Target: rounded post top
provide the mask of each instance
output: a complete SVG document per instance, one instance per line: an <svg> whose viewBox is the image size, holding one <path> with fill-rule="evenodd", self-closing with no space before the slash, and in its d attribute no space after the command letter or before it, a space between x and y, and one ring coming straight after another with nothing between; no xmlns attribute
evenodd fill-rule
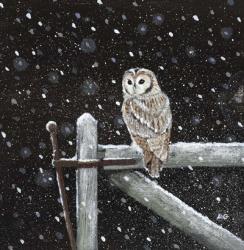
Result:
<svg viewBox="0 0 244 250"><path fill-rule="evenodd" d="M87 122L89 123L96 124L97 122L95 118L89 113L85 113L81 115L77 120L77 124L80 125L84 123L84 122L87 123Z"/></svg>
<svg viewBox="0 0 244 250"><path fill-rule="evenodd" d="M53 121L49 121L46 125L46 130L50 133L56 133L57 131L57 123Z"/></svg>

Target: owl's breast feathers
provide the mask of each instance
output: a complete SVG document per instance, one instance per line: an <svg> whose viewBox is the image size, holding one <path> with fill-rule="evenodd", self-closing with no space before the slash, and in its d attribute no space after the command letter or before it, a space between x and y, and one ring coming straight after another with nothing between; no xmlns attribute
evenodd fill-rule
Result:
<svg viewBox="0 0 244 250"><path fill-rule="evenodd" d="M155 137L163 133L168 129L171 130L172 118L168 97L162 93L155 94L157 95L148 96L144 99L140 98L129 98L124 100L122 108L122 114L125 122L129 130L132 135L137 135L142 137L147 138Z"/></svg>

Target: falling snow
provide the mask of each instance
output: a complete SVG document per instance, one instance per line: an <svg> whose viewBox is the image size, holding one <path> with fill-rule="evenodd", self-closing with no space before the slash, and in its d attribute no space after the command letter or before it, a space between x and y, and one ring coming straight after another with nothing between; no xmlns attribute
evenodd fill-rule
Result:
<svg viewBox="0 0 244 250"><path fill-rule="evenodd" d="M123 98L121 83L123 72L130 67L143 67L151 69L155 72L161 89L169 96L173 115L172 144L178 141L242 143L244 139L243 127L244 79L243 64L244 53L243 44L243 7L241 1L232 0L196 2L194 9L189 5L182 2L159 4L160 1L132 1L120 6L114 3L108 5L107 1L97 0L90 3L78 4L62 3L54 0L44 6L25 2L12 4L7 1L0 2L1 25L4 30L4 35L1 40L0 60L1 64L1 109L0 130L2 178L0 195L1 235L0 248L11 250L22 248L29 249L46 249L47 245L54 244L57 249L69 249L69 245L56 178L56 173L51 161L52 153L50 138L45 129L46 121L55 120L58 125L58 137L60 157L73 157L76 149L76 119L84 112L90 112L98 122L98 144L131 144L131 140L121 113ZM109 173L98 170L98 204L99 210L98 239L99 249L138 249L149 250L166 248L173 249L206 249L169 224L157 215L117 189L109 180ZM189 165L185 168L163 169L157 183L164 188L235 234L244 239L244 215L242 182L244 177L240 168L200 168ZM70 169L64 169L65 185L73 222L75 220L76 200L75 193L76 173ZM151 197L143 189L144 203L150 204ZM202 165L208 160L199 153L196 158ZM127 174L124 178L129 187L131 180ZM244 164L244 157L240 154L239 162ZM82 209L88 205L81 200ZM139 170L147 175L147 171Z"/></svg>
<svg viewBox="0 0 244 250"><path fill-rule="evenodd" d="M199 21L199 17L197 15L193 15L193 19L196 21Z"/></svg>

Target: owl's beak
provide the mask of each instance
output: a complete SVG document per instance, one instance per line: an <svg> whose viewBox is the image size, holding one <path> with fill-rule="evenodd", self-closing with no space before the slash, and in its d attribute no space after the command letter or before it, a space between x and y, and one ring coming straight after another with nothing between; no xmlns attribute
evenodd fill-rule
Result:
<svg viewBox="0 0 244 250"><path fill-rule="evenodd" d="M134 83L133 86L133 92L135 92L136 87Z"/></svg>

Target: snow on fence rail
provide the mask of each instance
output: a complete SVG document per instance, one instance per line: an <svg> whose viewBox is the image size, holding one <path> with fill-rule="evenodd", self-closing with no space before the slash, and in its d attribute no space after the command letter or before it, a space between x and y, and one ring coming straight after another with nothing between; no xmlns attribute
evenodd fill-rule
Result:
<svg viewBox="0 0 244 250"><path fill-rule="evenodd" d="M144 167L143 154L137 147L124 145L97 145L97 121L89 114L85 112L77 121L77 149L76 156L71 159L60 159L58 155L57 132L57 126L55 122L49 122L46 127L50 133L53 150L53 164L56 168L58 184L65 217L66 226L71 245L72 250L98 250L97 235L97 168L102 168L105 170L125 170L118 173L110 173L110 180L123 191L150 209L193 238L210 249L223 250L231 249L240 250L244 250L244 242L228 231L224 229L200 214L177 198L141 174L133 172L128 172L128 170L139 169ZM173 168L186 166L196 167L200 166L205 167L224 167L229 166L240 167L244 167L244 144L240 143L184 143L180 142L170 146L170 154L168 164L164 167ZM76 168L76 206L77 228L77 235L75 240L70 220L62 172L63 167Z"/></svg>

